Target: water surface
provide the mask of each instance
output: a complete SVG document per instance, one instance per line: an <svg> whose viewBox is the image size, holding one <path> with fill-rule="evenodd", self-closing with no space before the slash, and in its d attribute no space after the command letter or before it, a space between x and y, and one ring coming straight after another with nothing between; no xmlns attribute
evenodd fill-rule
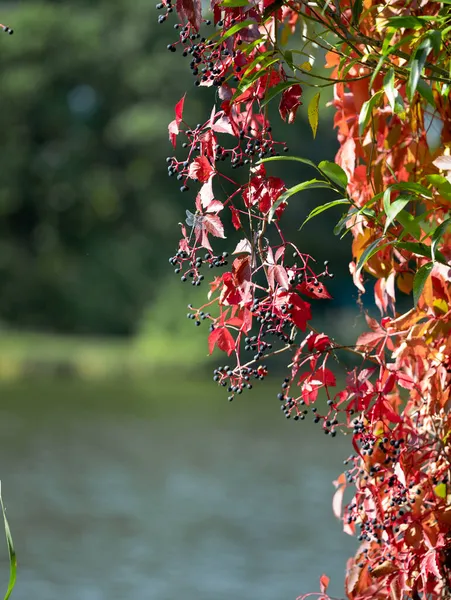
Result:
<svg viewBox="0 0 451 600"><path fill-rule="evenodd" d="M343 460L350 452L347 439L327 437L311 423L287 421L281 413L275 391L263 385L230 404L223 392L207 382L174 384L174 377L146 383L126 382L99 385L68 380L53 381L35 380L1 385L0 438L0 471L4 497L19 561L18 582L12 600L277 600L293 600L301 593L318 590L318 577L325 571L332 579L331 592L342 597L344 565L356 542L344 534L331 512L332 482L343 469ZM0 585L7 583L6 546L1 555Z"/></svg>

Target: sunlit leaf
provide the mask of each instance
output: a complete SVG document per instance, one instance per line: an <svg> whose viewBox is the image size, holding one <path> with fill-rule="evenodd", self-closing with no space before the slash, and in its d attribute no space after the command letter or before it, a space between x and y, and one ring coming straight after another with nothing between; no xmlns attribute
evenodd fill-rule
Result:
<svg viewBox="0 0 451 600"><path fill-rule="evenodd" d="M318 167L313 161L299 157L289 156L276 156L272 157L265 158L260 160L258 164L263 163L275 162L280 161L294 161L311 166L312 167L319 171Z"/></svg>
<svg viewBox="0 0 451 600"><path fill-rule="evenodd" d="M390 68L386 74L384 78L383 84L385 93L389 102L390 107L391 107L394 113L395 110L395 99L396 97L394 83L395 82L394 75L394 69Z"/></svg>
<svg viewBox="0 0 451 600"><path fill-rule="evenodd" d="M359 134L362 135L372 115L373 110L380 102L384 92L383 90L380 90L367 101L363 103L359 116Z"/></svg>
<svg viewBox="0 0 451 600"><path fill-rule="evenodd" d="M412 102L415 93L417 89L418 83L428 55L432 48L432 43L430 38L426 36L415 51L410 61L409 66L410 72L406 90L409 101Z"/></svg>
<svg viewBox="0 0 451 600"><path fill-rule="evenodd" d="M382 237L375 240L365 248L358 261L356 270L357 272L361 271L361 270L368 260L378 252L391 244L391 242L387 242L382 244L379 243L384 239Z"/></svg>
<svg viewBox="0 0 451 600"><path fill-rule="evenodd" d="M340 187L345 189L348 184L348 179L346 174L344 170L337 164L333 162L327 161L323 161L319 163L318 167L329 179L335 183Z"/></svg>
<svg viewBox="0 0 451 600"><path fill-rule="evenodd" d="M422 28L424 24L418 17L412 16L396 16L389 19L387 25L396 29L402 28L411 29L415 29Z"/></svg>
<svg viewBox="0 0 451 600"><path fill-rule="evenodd" d="M431 262L426 264L419 268L415 274L413 282L413 296L414 306L417 306L419 299L424 288L426 282L431 272L433 267L433 263Z"/></svg>
<svg viewBox="0 0 451 600"><path fill-rule="evenodd" d="M272 206L269 212L268 221L271 222L277 209L281 204L286 202L291 196L302 191L309 190L307 189L324 188L333 189L331 185L328 182L315 179L311 179L313 180L306 181L292 187L287 190L279 196Z"/></svg>
<svg viewBox="0 0 451 600"><path fill-rule="evenodd" d="M402 226L405 232L409 233L413 237L418 240L421 238L421 230L419 225L415 218L412 214L407 211L401 209L398 213L396 218Z"/></svg>
<svg viewBox="0 0 451 600"><path fill-rule="evenodd" d="M248 19L235 24L224 32L220 37L217 43L220 43L224 41L237 33L244 28L252 26L256 24L255 20Z"/></svg>
<svg viewBox="0 0 451 600"><path fill-rule="evenodd" d="M344 199L335 200L314 208L309 214L302 224L299 230L303 228L306 223L316 216L329 209L335 206L345 204L350 204L349 200L342 198Z"/></svg>
<svg viewBox="0 0 451 600"><path fill-rule="evenodd" d="M312 130L313 136L315 139L317 131L319 119L319 108L320 92L317 92L311 99L308 106L308 119Z"/></svg>
<svg viewBox="0 0 451 600"><path fill-rule="evenodd" d="M384 208L386 216L387 217L384 229L384 234L390 225L410 201L412 196L406 195L398 197L392 204L391 202L386 208L384 203Z"/></svg>
<svg viewBox="0 0 451 600"><path fill-rule="evenodd" d="M228 8L242 7L250 5L248 0L223 0L220 5L221 7Z"/></svg>
<svg viewBox="0 0 451 600"><path fill-rule="evenodd" d="M265 97L261 104L262 108L267 104L274 98L280 94L285 90L291 87L296 84L297 84L297 80L286 80L288 81L283 81L269 89L265 95Z"/></svg>
<svg viewBox="0 0 451 600"><path fill-rule="evenodd" d="M447 495L447 487L446 483L438 483L434 488L434 494L438 497L444 499L446 499Z"/></svg>
<svg viewBox="0 0 451 600"><path fill-rule="evenodd" d="M451 226L451 217L450 217L444 221L435 229L431 235L431 257L434 262L435 258L437 247L445 233Z"/></svg>

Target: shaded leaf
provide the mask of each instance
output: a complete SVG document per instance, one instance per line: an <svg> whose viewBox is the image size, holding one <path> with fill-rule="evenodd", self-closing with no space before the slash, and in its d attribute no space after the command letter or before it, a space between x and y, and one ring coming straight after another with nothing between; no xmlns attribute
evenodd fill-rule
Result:
<svg viewBox="0 0 451 600"><path fill-rule="evenodd" d="M352 5L352 21L353 25L357 27L359 23L360 18L363 8L363 0L354 0L353 4Z"/></svg>

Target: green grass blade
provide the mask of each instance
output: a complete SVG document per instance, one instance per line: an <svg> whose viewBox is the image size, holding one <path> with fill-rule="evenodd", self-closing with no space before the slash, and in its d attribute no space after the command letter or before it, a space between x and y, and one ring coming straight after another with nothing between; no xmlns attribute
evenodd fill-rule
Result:
<svg viewBox="0 0 451 600"><path fill-rule="evenodd" d="M5 532L8 550L9 559L10 565L10 574L8 587L5 595L3 600L8 600L10 597L15 585L16 580L17 562L16 554L8 522L6 516L5 510L1 493L1 480L0 482L0 501L4 522Z"/></svg>

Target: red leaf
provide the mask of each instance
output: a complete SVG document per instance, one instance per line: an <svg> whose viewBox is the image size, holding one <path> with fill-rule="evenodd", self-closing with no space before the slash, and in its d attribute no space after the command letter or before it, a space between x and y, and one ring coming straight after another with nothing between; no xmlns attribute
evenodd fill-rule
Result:
<svg viewBox="0 0 451 600"><path fill-rule="evenodd" d="M225 238L223 225L219 217L219 216L211 214L205 214L202 218L202 224L206 231L216 237Z"/></svg>
<svg viewBox="0 0 451 600"><path fill-rule="evenodd" d="M230 209L232 213L232 223L236 230L238 230L242 227L240 219L239 212L235 207L231 206L230 205Z"/></svg>
<svg viewBox="0 0 451 600"><path fill-rule="evenodd" d="M173 120L173 121L169 123L168 128L169 138L174 148L176 147L176 139L179 132L179 130L178 125L176 120Z"/></svg>
<svg viewBox="0 0 451 600"><path fill-rule="evenodd" d="M288 276L286 271L284 267L280 265L275 265L274 268L274 276L275 280L279 283L279 285L287 290L288 290L290 286Z"/></svg>
<svg viewBox="0 0 451 600"><path fill-rule="evenodd" d="M206 208L210 205L214 198L214 195L212 185L213 177L210 177L204 184L199 191L198 197L200 198L202 208Z"/></svg>
<svg viewBox="0 0 451 600"><path fill-rule="evenodd" d="M176 105L175 108L175 118L168 126L169 138L174 148L176 147L176 138L179 132L179 128L178 126L182 120L183 116L183 110L185 94Z"/></svg>
<svg viewBox="0 0 451 600"><path fill-rule="evenodd" d="M252 252L252 248L250 243L248 239L244 238L245 239L240 240L232 254L251 254Z"/></svg>
<svg viewBox="0 0 451 600"><path fill-rule="evenodd" d="M330 579L327 575L323 574L322 574L320 578L320 587L321 593L325 594L327 592L328 584L329 586Z"/></svg>
<svg viewBox="0 0 451 600"><path fill-rule="evenodd" d="M191 179L198 180L203 183L208 182L213 172L213 168L208 160L205 156L199 156L190 164L189 168L188 175Z"/></svg>
<svg viewBox="0 0 451 600"><path fill-rule="evenodd" d="M435 586L436 582L442 579L442 574L438 557L438 553L436 549L432 547L425 555L421 563L421 575L423 582L424 589L425 593L432 591ZM429 579L432 577L431 585L429 585Z"/></svg>
<svg viewBox="0 0 451 600"><path fill-rule="evenodd" d="M334 494L332 504L333 512L336 517L340 519L342 510L342 504L344 493L346 486L346 478L344 473L342 473L337 480L333 482L337 490Z"/></svg>
<svg viewBox="0 0 451 600"><path fill-rule="evenodd" d="M195 29L197 31L199 30L201 23L201 0L176 0L176 8L177 12L182 19L189 22Z"/></svg>
<svg viewBox="0 0 451 600"><path fill-rule="evenodd" d="M295 288L305 295L311 298L320 299L331 299L332 297L327 290L323 283L316 281L318 285L314 285L313 282L308 282L304 281Z"/></svg>
<svg viewBox="0 0 451 600"><path fill-rule="evenodd" d="M183 112L184 102L186 94L185 94L176 105L175 108L175 112L177 126L182 120L183 118Z"/></svg>
<svg viewBox="0 0 451 600"><path fill-rule="evenodd" d="M318 350L322 353L326 348L330 347L331 343L330 339L327 335L323 333L319 334L312 334L308 338L307 343L309 351Z"/></svg>
<svg viewBox="0 0 451 600"><path fill-rule="evenodd" d="M222 210L223 210L224 206L222 202L218 200L212 200L206 209L206 213L214 213L216 214Z"/></svg>
<svg viewBox="0 0 451 600"><path fill-rule="evenodd" d="M235 346L235 341L229 330L225 327L216 327L210 334L208 340L209 348L209 352L211 355L216 345L220 350L226 352L230 356L234 350Z"/></svg>
<svg viewBox="0 0 451 600"><path fill-rule="evenodd" d="M279 111L280 115L283 120L287 120L290 125L294 122L296 114L298 108L302 103L300 100L302 94L302 90L299 84L295 84L289 88L284 91L281 97L279 107Z"/></svg>
<svg viewBox="0 0 451 600"><path fill-rule="evenodd" d="M302 332L306 330L307 323L312 317L310 308L310 304L301 299L297 294L291 293L288 300L289 304L293 304L293 308L291 311L291 316L294 323Z"/></svg>
<svg viewBox="0 0 451 600"><path fill-rule="evenodd" d="M329 386L336 386L336 379L334 374L329 369L324 367L321 367L315 371L314 375L314 379L321 381L324 385Z"/></svg>

